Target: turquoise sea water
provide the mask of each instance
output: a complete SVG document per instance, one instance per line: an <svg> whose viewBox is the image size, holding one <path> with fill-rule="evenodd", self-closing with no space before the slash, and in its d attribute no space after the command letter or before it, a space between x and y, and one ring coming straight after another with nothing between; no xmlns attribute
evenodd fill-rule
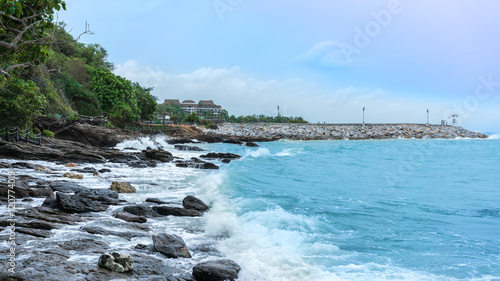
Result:
<svg viewBox="0 0 500 281"><path fill-rule="evenodd" d="M205 184L215 184L219 198L213 202L213 208L206 218L206 232L219 235L219 248L225 255L238 261L242 266L241 280L500 280L500 139L479 140L384 140L362 141L282 141L270 143L260 143L261 147L252 149L226 144L213 144L204 147L216 151L228 151L245 155L241 161L234 161L207 177Z"/></svg>

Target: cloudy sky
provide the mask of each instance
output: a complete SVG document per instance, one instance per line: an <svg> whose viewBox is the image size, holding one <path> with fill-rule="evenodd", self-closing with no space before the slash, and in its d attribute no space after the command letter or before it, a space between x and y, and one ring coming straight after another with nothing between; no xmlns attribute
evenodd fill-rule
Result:
<svg viewBox="0 0 500 281"><path fill-rule="evenodd" d="M366 0L358 1L324 0L293 1L277 0L146 0L140 1L118 0L67 0L67 11L59 13L59 20L66 22L74 35L82 32L87 21L95 35L82 37L82 43L99 43L108 50L109 60L115 64L115 73L154 89L153 94L161 100L168 98L183 99L212 99L235 115L259 114L276 115L278 104L283 115L300 116L311 122L344 123L357 123L362 121L362 109L366 106L366 123L399 122L426 123L426 109L430 109L430 123L437 123L455 113L460 116L460 125L470 129L500 133L500 42L498 38L500 0Z"/></svg>

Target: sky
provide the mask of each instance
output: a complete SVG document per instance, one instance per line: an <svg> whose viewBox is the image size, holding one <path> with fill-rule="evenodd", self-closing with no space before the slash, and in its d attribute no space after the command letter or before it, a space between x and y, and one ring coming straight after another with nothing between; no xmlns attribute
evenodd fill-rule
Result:
<svg viewBox="0 0 500 281"><path fill-rule="evenodd" d="M430 123L438 124L453 114L459 115L459 125L468 129L491 133L500 133L500 42L498 35L500 24L500 0L362 0L358 1L324 0L293 1L277 0L144 0L140 1L120 0L66 0L67 10L58 13L59 21L65 22L73 35L79 35L88 23L94 35L84 35L79 41L83 43L98 43L108 51L109 61L115 64L114 73L147 87L154 87L153 94L161 101L168 99L192 100L211 99L235 116L255 114L276 115L278 105L283 116L301 116L312 123L361 123L365 107L365 123L426 123L428 109Z"/></svg>

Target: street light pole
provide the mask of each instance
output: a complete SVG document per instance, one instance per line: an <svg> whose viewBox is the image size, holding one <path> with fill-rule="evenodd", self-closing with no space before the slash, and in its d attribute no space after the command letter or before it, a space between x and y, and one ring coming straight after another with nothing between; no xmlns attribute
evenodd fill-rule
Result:
<svg viewBox="0 0 500 281"><path fill-rule="evenodd" d="M363 126L365 123L365 107L363 107Z"/></svg>
<svg viewBox="0 0 500 281"><path fill-rule="evenodd" d="M429 109L427 109L427 124L429 124Z"/></svg>

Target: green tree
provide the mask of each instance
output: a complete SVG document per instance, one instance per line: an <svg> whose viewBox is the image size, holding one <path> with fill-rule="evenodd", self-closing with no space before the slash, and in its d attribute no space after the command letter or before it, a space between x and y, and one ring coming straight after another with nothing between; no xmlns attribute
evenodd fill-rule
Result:
<svg viewBox="0 0 500 281"><path fill-rule="evenodd" d="M96 94L99 99L102 110L108 113L110 117L114 118L121 121L131 121L137 119L140 115L136 93L133 88L131 81L116 75L107 69L103 68L96 68L91 70L91 90Z"/></svg>
<svg viewBox="0 0 500 281"><path fill-rule="evenodd" d="M32 119L40 114L42 109L46 104L46 99L40 92L40 91L33 81L26 81L14 77L6 78L0 77L0 119L4 127L5 125L14 126L21 126L30 123Z"/></svg>
<svg viewBox="0 0 500 281"><path fill-rule="evenodd" d="M140 120L150 120L154 119L154 115L156 108L157 102L157 98L149 93L154 89L152 88L147 88L140 86L140 84L135 81L132 85L136 95L137 99L137 105L140 111Z"/></svg>
<svg viewBox="0 0 500 281"><path fill-rule="evenodd" d="M184 122L191 124L195 124L200 122L200 117L195 114L196 113L192 113L188 115L184 118Z"/></svg>
<svg viewBox="0 0 500 281"><path fill-rule="evenodd" d="M54 10L65 9L65 2L60 0L39 0L35 1L13 0L0 0L0 73L8 77L10 77L13 70L20 67L25 67L39 64L45 61L48 55L49 46L53 41L53 37L50 31L54 29Z"/></svg>

